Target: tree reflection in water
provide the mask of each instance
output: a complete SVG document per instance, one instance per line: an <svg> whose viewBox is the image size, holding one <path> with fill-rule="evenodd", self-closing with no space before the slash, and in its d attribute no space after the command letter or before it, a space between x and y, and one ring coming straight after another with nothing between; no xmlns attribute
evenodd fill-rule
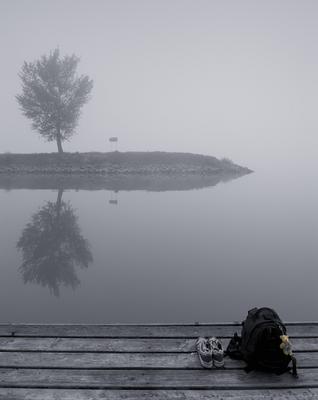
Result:
<svg viewBox="0 0 318 400"><path fill-rule="evenodd" d="M80 283L76 273L76 267L82 268L87 267L93 260L88 241L82 236L77 217L72 207L69 203L62 201L63 190L59 190L56 202L48 202L37 212L33 215L31 220L25 227L17 244L17 248L22 252L23 262L19 269L23 276L24 283L36 283L48 288L55 296L59 296L61 285L75 289Z"/></svg>

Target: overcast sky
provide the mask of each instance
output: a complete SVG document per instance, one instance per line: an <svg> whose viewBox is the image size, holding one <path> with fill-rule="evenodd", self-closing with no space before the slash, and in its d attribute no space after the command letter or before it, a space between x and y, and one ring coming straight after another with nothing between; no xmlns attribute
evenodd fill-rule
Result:
<svg viewBox="0 0 318 400"><path fill-rule="evenodd" d="M45 142L31 129L29 120L22 116L14 96L21 90L18 73L24 60L32 61L58 46L62 54L76 53L81 59L79 72L88 74L94 81L92 100L84 107L76 135L64 147L65 151L110 151L108 137L119 136L119 150L160 150L194 152L228 157L241 164L254 168L279 159L300 162L306 158L317 159L318 94L318 0L80 0L0 0L1 89L0 94L1 118L0 152L56 152L56 144Z"/></svg>

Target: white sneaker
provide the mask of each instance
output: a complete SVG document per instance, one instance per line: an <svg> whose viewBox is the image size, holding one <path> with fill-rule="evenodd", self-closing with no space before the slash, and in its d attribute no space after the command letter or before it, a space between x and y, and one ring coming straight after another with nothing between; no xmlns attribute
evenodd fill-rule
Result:
<svg viewBox="0 0 318 400"><path fill-rule="evenodd" d="M196 342L196 348L199 358L201 365L205 368L211 369L213 365L212 350L209 339L205 338L199 337Z"/></svg>
<svg viewBox="0 0 318 400"><path fill-rule="evenodd" d="M212 337L208 339L212 353L212 358L214 367L217 368L223 368L224 366L224 353L221 341L218 339L214 337Z"/></svg>

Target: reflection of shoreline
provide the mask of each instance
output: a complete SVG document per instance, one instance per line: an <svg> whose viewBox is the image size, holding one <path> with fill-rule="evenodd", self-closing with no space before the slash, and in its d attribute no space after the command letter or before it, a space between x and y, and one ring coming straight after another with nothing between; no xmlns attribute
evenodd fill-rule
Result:
<svg viewBox="0 0 318 400"><path fill-rule="evenodd" d="M36 174L14 175L10 175L0 174L0 189L10 190L13 189L52 189L99 190L124 191L142 190L151 191L188 190L214 186L221 182L229 181L241 177L251 172L247 170L243 172L221 172L207 175L191 174L184 175L180 174L137 175L115 175L111 176L95 175L40 175Z"/></svg>
<svg viewBox="0 0 318 400"><path fill-rule="evenodd" d="M76 267L83 268L87 267L93 260L87 240L82 236L77 217L74 210L70 204L62 201L63 190L59 189L56 202L47 201L37 212L32 215L31 219L22 232L17 244L17 248L22 254L22 263L19 269L23 277L24 283L35 283L48 288L55 296L59 296L60 286L76 288L80 283L76 273Z"/></svg>

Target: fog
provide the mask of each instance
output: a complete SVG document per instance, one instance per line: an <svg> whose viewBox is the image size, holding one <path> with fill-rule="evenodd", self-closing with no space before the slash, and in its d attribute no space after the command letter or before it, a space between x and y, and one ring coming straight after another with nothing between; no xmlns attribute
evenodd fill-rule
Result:
<svg viewBox="0 0 318 400"><path fill-rule="evenodd" d="M122 151L136 150L141 151L155 150L193 152L231 158L236 162L256 170L271 168L314 167L316 163L318 112L318 57L317 48L318 26L318 3L314 0L239 0L133 0L82 1L76 0L58 1L42 0L22 1L13 0L0 2L1 88L0 95L1 121L0 152L56 152L56 145L42 140L37 133L31 130L30 121L22 116L15 98L21 86L18 74L24 60L31 61L59 46L62 55L74 53L81 57L80 70L95 81L91 101L84 107L76 135L64 145L65 151L110 151L108 137L119 136L118 149Z"/></svg>
<svg viewBox="0 0 318 400"><path fill-rule="evenodd" d="M176 0L2 0L0 4L1 88L0 95L1 123L0 146L0 207L1 303L6 304L0 322L68 323L232 321L243 319L247 310L257 305L272 306L288 320L316 321L318 262L317 168L318 84L318 2L314 0ZM95 81L90 100L84 107L76 133L63 147L65 152L112 151L109 137L119 137L118 150L140 152L132 154L89 155L67 154L64 158L46 155L14 156L2 153L57 153L57 142L47 142L31 128L31 121L23 116L15 96L21 92L21 80L18 75L24 61L33 62L58 47L62 56L74 54L80 57L78 71ZM190 152L230 158L243 169L227 160L171 154L151 156L144 151ZM60 131L60 125L54 125L54 131Z"/></svg>

